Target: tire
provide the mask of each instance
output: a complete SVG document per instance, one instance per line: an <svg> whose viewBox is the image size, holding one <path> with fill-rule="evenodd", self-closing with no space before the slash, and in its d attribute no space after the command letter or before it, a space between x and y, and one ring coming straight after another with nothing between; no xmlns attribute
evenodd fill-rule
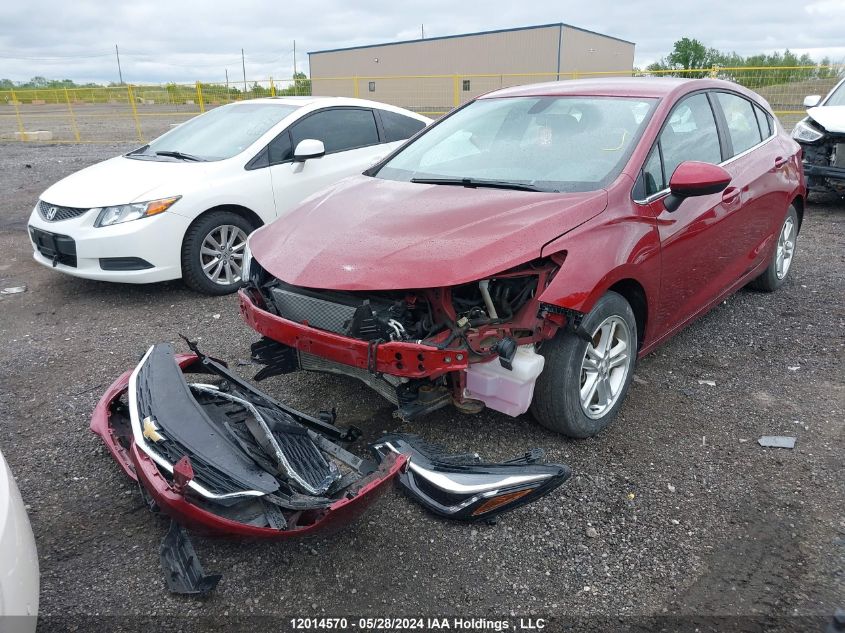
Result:
<svg viewBox="0 0 845 633"><path fill-rule="evenodd" d="M596 435L616 418L633 376L638 346L636 321L629 303L618 293L610 291L601 297L581 323L581 331L593 336L590 342L570 331L560 331L554 339L543 343L540 352L545 358L544 370L537 379L531 410L535 419L546 428L573 438L584 438ZM608 370L608 365L596 360L595 350L587 360L588 348L601 351L607 341L616 341L610 349L619 349L619 343L625 338L625 356L617 367ZM594 377L602 389L596 388L585 406L581 397L582 381L586 382ZM596 371L584 370L584 363L594 364ZM610 394L601 407L602 394ZM607 358L620 360L621 356L612 355ZM606 339L610 332L615 332L611 339Z"/></svg>
<svg viewBox="0 0 845 633"><path fill-rule="evenodd" d="M798 214L794 206L790 205L783 223L780 228L777 241L768 266L764 272L748 285L753 288L765 292L773 292L783 285L793 262L799 226Z"/></svg>
<svg viewBox="0 0 845 633"><path fill-rule="evenodd" d="M242 284L239 273L243 255L243 247L246 238L256 227L244 217L230 211L216 210L201 215L187 230L183 243L181 258L183 280L189 287L198 292L210 295L225 295L236 291ZM218 250L213 243L218 243L220 256L216 260L211 250ZM231 244L220 244L223 237L232 239ZM221 264L218 270L217 262Z"/></svg>

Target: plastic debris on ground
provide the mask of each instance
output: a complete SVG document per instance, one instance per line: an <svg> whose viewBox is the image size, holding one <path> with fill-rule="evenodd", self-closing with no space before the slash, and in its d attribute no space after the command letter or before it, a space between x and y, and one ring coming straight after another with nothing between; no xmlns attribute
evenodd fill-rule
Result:
<svg viewBox="0 0 845 633"><path fill-rule="evenodd" d="M795 447L796 437L790 436L763 436L757 440L759 445L763 447L792 449Z"/></svg>

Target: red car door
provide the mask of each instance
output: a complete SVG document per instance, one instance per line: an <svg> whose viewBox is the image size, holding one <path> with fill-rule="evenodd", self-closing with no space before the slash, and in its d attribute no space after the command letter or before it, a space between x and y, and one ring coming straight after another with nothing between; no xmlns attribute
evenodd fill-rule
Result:
<svg viewBox="0 0 845 633"><path fill-rule="evenodd" d="M788 204L790 192L789 183L782 177L782 171L789 161L789 155L774 134L774 126L764 111L746 98L734 93L718 91L713 93L717 116L721 114L732 157L722 165L732 176L732 181L726 194L730 193L736 196L731 203L732 209L728 221L729 238L733 248L733 258L728 262L727 281L733 283L767 260Z"/></svg>
<svg viewBox="0 0 845 633"><path fill-rule="evenodd" d="M668 335L707 306L718 296L728 283L730 263L736 256L730 237L730 216L736 209L736 199L731 188L722 193L686 199L675 212L669 212L664 205L671 175L680 163L690 160L719 164L723 159L724 143L720 141L714 110L706 93L698 92L684 98L673 108L643 169L647 198L645 202L656 220L661 243L661 280L655 331L661 332L661 338Z"/></svg>

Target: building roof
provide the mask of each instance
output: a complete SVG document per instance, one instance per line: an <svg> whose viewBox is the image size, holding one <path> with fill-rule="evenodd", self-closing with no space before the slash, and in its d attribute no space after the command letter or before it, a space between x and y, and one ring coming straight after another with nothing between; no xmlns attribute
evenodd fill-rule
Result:
<svg viewBox="0 0 845 633"><path fill-rule="evenodd" d="M308 52L308 55L312 55L362 49L399 45L432 41L485 35L553 27L565 27L633 45L636 43L630 41L578 27L562 22L553 23L484 31L433 37L380 43L314 51Z"/></svg>

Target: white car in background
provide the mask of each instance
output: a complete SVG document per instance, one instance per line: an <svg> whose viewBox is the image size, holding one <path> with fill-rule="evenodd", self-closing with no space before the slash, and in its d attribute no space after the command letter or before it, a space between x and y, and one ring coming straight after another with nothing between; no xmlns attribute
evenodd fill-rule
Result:
<svg viewBox="0 0 845 633"><path fill-rule="evenodd" d="M810 95L805 98L804 105L807 109L807 117L797 123L791 135L801 145L803 153L803 165L808 188L812 192L825 192L845 195L845 79L843 79L823 98L819 95Z"/></svg>
<svg viewBox="0 0 845 633"><path fill-rule="evenodd" d="M430 119L399 107L364 100L332 97L282 97L251 100L217 107L180 125L139 149L76 172L45 190L28 220L35 261L67 274L95 280L144 283L183 278L190 287L207 294L226 294L239 288L246 237L251 231L280 217L306 197L347 176L361 173L429 123Z"/></svg>
<svg viewBox="0 0 845 633"><path fill-rule="evenodd" d="M5 633L33 633L36 628L39 600L40 581L38 559L34 538L26 510L17 485L1 452L0 454L0 629Z"/></svg>

